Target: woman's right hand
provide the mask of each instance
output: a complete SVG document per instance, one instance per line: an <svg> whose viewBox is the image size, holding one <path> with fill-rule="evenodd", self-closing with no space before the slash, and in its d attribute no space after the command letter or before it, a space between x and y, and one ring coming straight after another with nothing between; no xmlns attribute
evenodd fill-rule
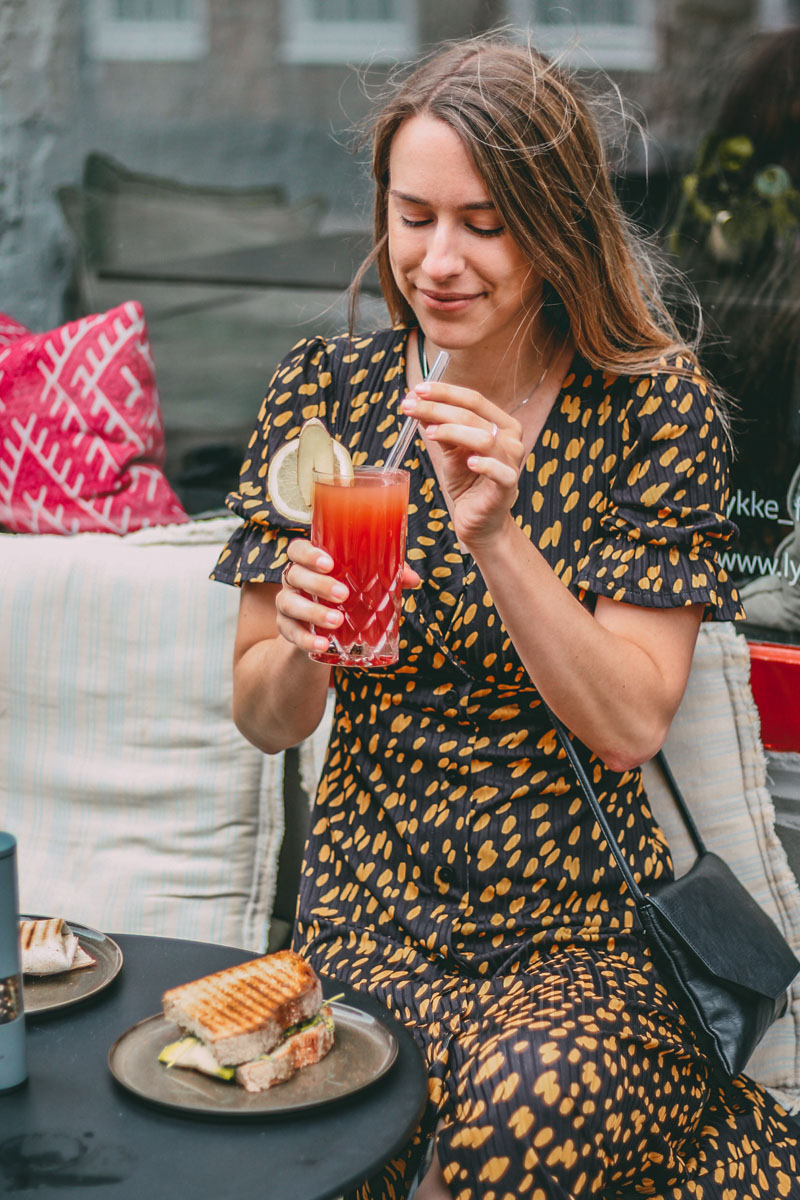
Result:
<svg viewBox="0 0 800 1200"><path fill-rule="evenodd" d="M297 538L290 542L286 552L290 561L283 570L280 589L276 601L278 631L283 638L307 653L326 651L330 639L312 631L311 626L334 631L342 623L343 615L335 606L347 599L349 593L346 584L332 577L333 561L325 551L312 545L307 539Z"/></svg>
<svg viewBox="0 0 800 1200"><path fill-rule="evenodd" d="M308 539L298 538L288 543L287 554L290 561L282 573L281 586L276 598L277 626L282 637L307 653L326 651L329 646L329 638L310 629L313 624L318 630L336 630L342 623L344 614L336 607L348 598L349 592L345 583L332 577L333 561L324 549L313 546ZM402 584L403 588L419 586L420 575L406 564L403 569Z"/></svg>

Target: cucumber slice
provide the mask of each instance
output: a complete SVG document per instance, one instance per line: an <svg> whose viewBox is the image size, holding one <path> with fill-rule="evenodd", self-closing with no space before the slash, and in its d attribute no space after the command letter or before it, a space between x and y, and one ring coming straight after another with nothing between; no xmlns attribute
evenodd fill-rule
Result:
<svg viewBox="0 0 800 1200"><path fill-rule="evenodd" d="M209 1049L197 1038L190 1034L163 1047L158 1056L158 1061L164 1063L167 1068L178 1067L194 1069L208 1075L227 1081L234 1079L235 1071L233 1067L224 1067L218 1063Z"/></svg>

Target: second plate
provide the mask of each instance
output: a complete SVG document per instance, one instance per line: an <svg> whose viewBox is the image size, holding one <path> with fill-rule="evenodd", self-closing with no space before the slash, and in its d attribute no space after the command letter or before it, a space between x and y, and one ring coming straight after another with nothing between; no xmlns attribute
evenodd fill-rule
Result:
<svg viewBox="0 0 800 1200"><path fill-rule="evenodd" d="M109 1067L116 1080L134 1094L161 1107L208 1117L243 1119L282 1115L320 1106L353 1094L377 1081L394 1062L398 1052L398 1041L391 1029L368 1013L334 1001L335 1038L333 1048L321 1061L301 1070L285 1082L259 1093L250 1093L243 1088L194 1071L176 1067L168 1069L158 1061L158 1055L165 1045L181 1036L178 1027L160 1014L146 1018L121 1035L109 1051Z"/></svg>
<svg viewBox="0 0 800 1200"><path fill-rule="evenodd" d="M95 995L109 985L120 971L123 961L122 951L114 940L98 931L67 920L70 930L76 934L83 949L96 960L95 966L51 975L40 976L24 975L23 980L24 1011L31 1015L50 1012L79 1003ZM20 920L40 919L22 914Z"/></svg>

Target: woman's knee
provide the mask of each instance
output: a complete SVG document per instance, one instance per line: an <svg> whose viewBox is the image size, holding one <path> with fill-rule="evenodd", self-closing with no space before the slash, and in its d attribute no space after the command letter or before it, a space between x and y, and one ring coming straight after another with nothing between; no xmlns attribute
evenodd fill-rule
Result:
<svg viewBox="0 0 800 1200"><path fill-rule="evenodd" d="M565 1196L595 1182L606 1166L603 1091L599 1042L581 1047L554 1039L541 1030L518 1028L488 1037L473 1055L467 1054L452 1076L452 1122L440 1134L439 1154L445 1178L455 1197L464 1188L464 1194L501 1197L532 1194L547 1181L550 1196L557 1180Z"/></svg>

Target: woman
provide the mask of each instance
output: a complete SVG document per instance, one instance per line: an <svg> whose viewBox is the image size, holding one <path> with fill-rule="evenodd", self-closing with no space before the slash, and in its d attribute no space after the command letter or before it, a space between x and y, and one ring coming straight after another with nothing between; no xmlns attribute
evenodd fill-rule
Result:
<svg viewBox="0 0 800 1200"><path fill-rule="evenodd" d="M403 1197L428 1145L433 1151L417 1200L636 1194L722 1197L730 1167L736 1195L775 1195L800 1169L797 1145L772 1101L746 1079L720 1084L657 976L625 890L557 743L543 699L583 743L601 799L639 878L647 884L671 874L669 851L647 805L638 766L661 745L684 690L700 620L740 616L737 597L714 555L735 532L726 519L725 432L708 387L660 305L651 273L637 258L611 191L595 129L577 90L541 56L496 38L453 45L418 69L385 106L374 127L375 256L394 327L368 336L304 340L284 359L271 383L231 506L246 519L218 562L216 578L243 585L235 655L235 720L246 736L269 753L295 744L316 729L325 707L330 671L307 656L328 643L309 626L336 629L345 585L331 576L331 560L274 511L263 486L269 457L309 416L318 415L359 461L383 462L406 415L419 418L421 435L405 460L412 477L401 659L393 669L333 671L337 703L302 876L295 945L321 969L379 997L416 1032L430 1071L430 1105L414 1147L362 1191L366 1197ZM424 384L424 366L443 347L452 357L443 382ZM742 1167L742 1138L754 1152Z"/></svg>

